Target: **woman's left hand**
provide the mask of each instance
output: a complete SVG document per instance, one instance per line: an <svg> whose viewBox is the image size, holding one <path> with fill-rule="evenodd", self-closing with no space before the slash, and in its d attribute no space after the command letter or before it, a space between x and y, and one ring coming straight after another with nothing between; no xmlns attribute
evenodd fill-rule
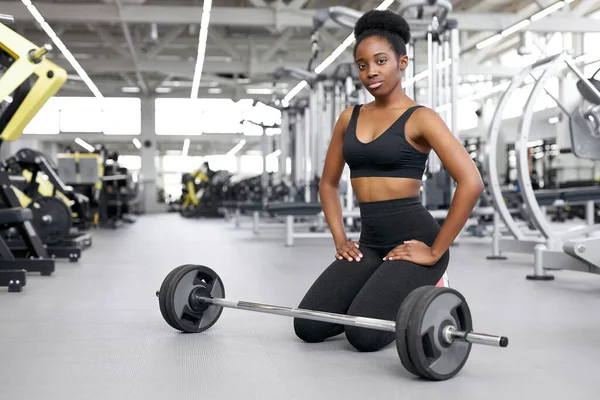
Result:
<svg viewBox="0 0 600 400"><path fill-rule="evenodd" d="M416 240L409 240L396 247L387 254L383 260L386 261L392 261L405 260L420 265L429 266L434 264L438 261L432 253L432 249L423 242Z"/></svg>

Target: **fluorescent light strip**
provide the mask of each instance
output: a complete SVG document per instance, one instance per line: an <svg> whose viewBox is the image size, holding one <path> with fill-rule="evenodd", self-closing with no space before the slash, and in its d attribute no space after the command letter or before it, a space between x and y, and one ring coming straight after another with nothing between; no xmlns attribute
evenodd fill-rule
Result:
<svg viewBox="0 0 600 400"><path fill-rule="evenodd" d="M44 19L42 15L32 3L31 0L21 0L31 14L41 27L47 34L62 53L67 60L72 66L88 87L97 98L102 98L104 97L98 88L84 70L54 31Z"/></svg>
<svg viewBox="0 0 600 400"><path fill-rule="evenodd" d="M384 10L388 8L389 8L390 5L394 3L395 0L386 0L380 4L376 9L377 10Z"/></svg>
<svg viewBox="0 0 600 400"><path fill-rule="evenodd" d="M429 71L430 70L426 69L415 75L413 77L406 80L402 82L402 87L405 88L409 85L413 84L422 80L429 76ZM441 62L436 65L436 69L442 69L447 67L451 65L452 63L452 58L448 58Z"/></svg>
<svg viewBox="0 0 600 400"><path fill-rule="evenodd" d="M182 153L182 156L187 156L189 151L190 143L190 139L188 138L186 138L183 143Z"/></svg>
<svg viewBox="0 0 600 400"><path fill-rule="evenodd" d="M228 156L232 156L239 152L244 145L246 144L246 140L244 139L243 139L227 153L225 154Z"/></svg>
<svg viewBox="0 0 600 400"><path fill-rule="evenodd" d="M205 57L207 36L208 29L210 18L210 13L212 5L212 0L204 0L199 37L198 49L196 62L194 75L192 84L191 97L193 100L198 98L200 83L203 67Z"/></svg>
<svg viewBox="0 0 600 400"><path fill-rule="evenodd" d="M476 48L479 50L483 49L489 46L502 40L503 36L501 34L497 34L481 42L477 43Z"/></svg>
<svg viewBox="0 0 600 400"><path fill-rule="evenodd" d="M132 141L135 146L137 149L141 149L142 145L139 139L138 138L134 138Z"/></svg>
<svg viewBox="0 0 600 400"><path fill-rule="evenodd" d="M345 51L347 47L354 43L355 39L354 40L354 35L352 32L344 41L344 42L335 49L330 56L327 57L320 65L316 67L314 71L316 74L320 74L322 72L330 65Z"/></svg>
<svg viewBox="0 0 600 400"><path fill-rule="evenodd" d="M269 88L247 88L246 91L247 94L256 95L269 95L273 93L273 90Z"/></svg>
<svg viewBox="0 0 600 400"><path fill-rule="evenodd" d="M74 139L75 143L79 145L85 149L89 152L94 152L95 148L91 145L86 142L83 139L79 138Z"/></svg>
<svg viewBox="0 0 600 400"><path fill-rule="evenodd" d="M575 0L561 0L529 17L517 23L506 29L499 34L497 34L478 43L475 47L479 50L483 49L521 30L527 26L532 22L538 21L547 16L555 12L574 1Z"/></svg>
<svg viewBox="0 0 600 400"><path fill-rule="evenodd" d="M296 86L289 91L282 101L282 103L284 107L288 107L289 105L290 100L295 96L303 89L309 84L306 80L302 80L304 81L299 82Z"/></svg>
<svg viewBox="0 0 600 400"><path fill-rule="evenodd" d="M560 1L540 11L532 16L531 17L531 21L535 21L539 20L560 9L566 5L565 1Z"/></svg>
<svg viewBox="0 0 600 400"><path fill-rule="evenodd" d="M532 22L528 19L526 19L512 26L501 32L501 37L506 37L522 29L530 24Z"/></svg>
<svg viewBox="0 0 600 400"><path fill-rule="evenodd" d="M337 59L349 46L355 42L354 33L351 33L325 60L314 69L314 71L317 75L321 73ZM306 81L302 81L288 93L282 101L282 105L285 107L289 107L289 101L308 85ZM380 10L385 10L396 1L394 0L385 0L375 9Z"/></svg>

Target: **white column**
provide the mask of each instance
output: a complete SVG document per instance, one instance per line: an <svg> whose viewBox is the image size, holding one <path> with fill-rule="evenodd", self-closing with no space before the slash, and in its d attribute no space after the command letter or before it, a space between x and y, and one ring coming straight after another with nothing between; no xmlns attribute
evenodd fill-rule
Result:
<svg viewBox="0 0 600 400"><path fill-rule="evenodd" d="M150 97L141 99L141 111L142 125L141 134L139 138L142 144L140 152L141 160L141 169L140 178L143 185L144 196L143 197L143 209L145 213L156 213L166 211L166 205L157 203L157 173L155 163L155 158L158 154L157 147L157 140L155 132L155 121L154 98Z"/></svg>

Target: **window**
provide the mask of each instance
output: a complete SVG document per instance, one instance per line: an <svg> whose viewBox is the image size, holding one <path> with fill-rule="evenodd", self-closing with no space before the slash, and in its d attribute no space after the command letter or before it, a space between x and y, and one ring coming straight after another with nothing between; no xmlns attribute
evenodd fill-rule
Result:
<svg viewBox="0 0 600 400"><path fill-rule="evenodd" d="M221 155L212 155L210 156L205 156L203 160L209 163L209 167L213 170L226 170L232 173L237 173L237 161L235 156Z"/></svg>
<svg viewBox="0 0 600 400"><path fill-rule="evenodd" d="M281 156L271 155L267 155L266 160L266 166L267 172L275 172L275 173L279 171L279 157Z"/></svg>
<svg viewBox="0 0 600 400"><path fill-rule="evenodd" d="M56 134L60 133L60 126L59 113L60 107L58 98L54 97L49 99L25 128L23 132L25 134Z"/></svg>
<svg viewBox="0 0 600 400"><path fill-rule="evenodd" d="M190 173L200 167L202 163L202 157L194 156L168 155L164 155L162 162L162 170L165 172Z"/></svg>
<svg viewBox="0 0 600 400"><path fill-rule="evenodd" d="M261 174L263 171L263 157L260 155L242 155L241 158L240 173L247 174Z"/></svg>
<svg viewBox="0 0 600 400"><path fill-rule="evenodd" d="M110 98L98 99L94 97L54 97L49 99L24 130L25 134L57 134L61 132L84 133L101 133L117 135L139 135L141 131L141 100L137 98Z"/></svg>
<svg viewBox="0 0 600 400"><path fill-rule="evenodd" d="M600 42L600 32L595 33L584 33L583 38L583 48L584 54L588 55L590 61L597 60L595 59L600 59L600 49L597 44Z"/></svg>
<svg viewBox="0 0 600 400"><path fill-rule="evenodd" d="M199 108L198 100L184 99L158 98L155 102L155 133L161 135L199 135L203 133L199 123L203 116Z"/></svg>
<svg viewBox="0 0 600 400"><path fill-rule="evenodd" d="M545 51L548 55L552 55L557 54L563 51L563 34L559 32L555 32L548 41L546 45Z"/></svg>
<svg viewBox="0 0 600 400"><path fill-rule="evenodd" d="M477 128L478 124L478 118L476 112L480 107L479 103L475 101L465 101L463 100L458 103L457 115L458 119L458 127L459 131L463 131L471 129Z"/></svg>
<svg viewBox="0 0 600 400"><path fill-rule="evenodd" d="M94 97L67 97L60 99L60 128L61 132L102 132L103 128L102 100Z"/></svg>
<svg viewBox="0 0 600 400"><path fill-rule="evenodd" d="M140 171L141 169L141 158L140 156L132 155L119 155L118 159L118 163L124 167L131 171Z"/></svg>
<svg viewBox="0 0 600 400"><path fill-rule="evenodd" d="M545 89L536 100L536 104L534 106L534 111L540 111L548 108L552 108L557 106L557 104L552 97L551 97L545 92L547 91L548 93L556 98L559 98L559 78L556 76L549 78L545 85Z"/></svg>
<svg viewBox="0 0 600 400"><path fill-rule="evenodd" d="M157 135L199 135L203 133L243 133L249 135L260 135L264 133L262 128L255 124L264 124L270 126L281 123L281 111L261 103L254 105L252 99L242 99L236 102L230 99L212 99L160 98L155 101L155 130Z"/></svg>
<svg viewBox="0 0 600 400"><path fill-rule="evenodd" d="M106 98L104 102L103 113L103 130L106 135L141 135L141 99L137 98Z"/></svg>
<svg viewBox="0 0 600 400"><path fill-rule="evenodd" d="M508 51L500 56L500 64L505 66L520 67L524 67L534 62L539 59L542 55L540 50L536 46L531 48L532 53L527 55L519 55L516 49Z"/></svg>
<svg viewBox="0 0 600 400"><path fill-rule="evenodd" d="M583 72L586 77L590 77L600 69L600 62L596 62L585 66ZM596 74L596 79L600 79L600 72L598 72L597 76Z"/></svg>

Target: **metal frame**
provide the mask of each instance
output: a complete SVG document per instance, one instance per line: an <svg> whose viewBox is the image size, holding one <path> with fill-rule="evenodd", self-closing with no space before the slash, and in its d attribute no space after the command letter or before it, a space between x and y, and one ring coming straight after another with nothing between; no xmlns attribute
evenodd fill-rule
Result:
<svg viewBox="0 0 600 400"><path fill-rule="evenodd" d="M514 91L521 87L524 82L526 77L530 75L533 70L552 61L561 54L543 59L523 69L519 74L515 76L506 90L501 96L490 125L488 136L487 151L487 166L488 190L498 214L513 237L513 240L499 236L499 226L495 227L495 234L493 240L493 257L500 258L503 250L520 253L531 253L536 245L543 242L541 238L529 238L517 225L517 223L511 214L504 200L499 179L499 172L497 166L497 150L503 113ZM496 225L499 219L495 218Z"/></svg>
<svg viewBox="0 0 600 400"><path fill-rule="evenodd" d="M493 249L493 258L501 259L502 245L509 251L530 253L533 249L534 261L534 273L527 279L548 280L554 278L545 272L549 269L566 269L585 272L600 273L600 258L595 250L590 250L586 255L582 254L589 248L597 248L600 238L581 238L600 229L600 225L593 224L568 230L557 235L548 222L543 210L536 198L531 182L528 165L528 149L529 135L533 118L535 103L544 90L547 81L558 74L566 66L579 77L583 77L567 53L563 52L551 57L539 61L526 68L512 80L510 86L502 96L493 118L489 133L488 152L488 171L489 187L496 211L494 224ZM519 126L519 135L515 143L515 148L517 155L517 174L523 200L529 212L532 223L539 231L539 236L533 239L528 237L518 226L504 202L500 186L497 165L497 147L501 122L504 109L514 91L522 85L526 78L532 74L533 70L540 67L545 67L539 79L534 78L534 85L525 105ZM499 216L514 237L512 241L501 237L499 230ZM551 95L565 113L569 114L573 111ZM600 99L600 93L594 92Z"/></svg>

